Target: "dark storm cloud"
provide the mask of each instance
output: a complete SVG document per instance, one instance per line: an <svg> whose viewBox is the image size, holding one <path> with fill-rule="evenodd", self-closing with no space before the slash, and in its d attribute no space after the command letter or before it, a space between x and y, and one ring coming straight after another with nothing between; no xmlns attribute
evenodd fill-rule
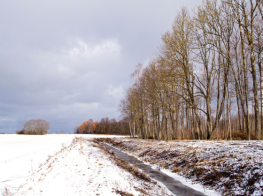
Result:
<svg viewBox="0 0 263 196"><path fill-rule="evenodd" d="M99 121L102 117L118 118L119 114L117 110L119 100L124 97L125 89L129 86L130 76L137 62L146 62L151 55L159 46L162 34L169 30L176 14L183 5L191 9L202 1L198 1L146 0L141 1L105 0L101 1L73 0L47 0L43 1L29 0L21 0L17 1L0 1L0 89L1 93L0 102L0 132L13 132L21 127L24 121L41 118L51 122L51 131L56 132L62 129L67 132L72 132L73 128L83 121L92 118Z"/></svg>

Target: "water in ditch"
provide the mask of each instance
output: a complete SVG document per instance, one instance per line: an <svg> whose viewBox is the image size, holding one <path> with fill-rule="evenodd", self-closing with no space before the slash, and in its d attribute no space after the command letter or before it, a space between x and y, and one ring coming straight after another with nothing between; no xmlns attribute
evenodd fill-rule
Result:
<svg viewBox="0 0 263 196"><path fill-rule="evenodd" d="M150 166L143 163L143 162L132 156L130 156L115 148L104 143L100 144L107 148L112 150L115 154L118 157L128 162L136 167L140 169L149 176L165 185L169 190L177 196L204 196L206 195L189 187L183 184L179 181L158 170L154 169Z"/></svg>

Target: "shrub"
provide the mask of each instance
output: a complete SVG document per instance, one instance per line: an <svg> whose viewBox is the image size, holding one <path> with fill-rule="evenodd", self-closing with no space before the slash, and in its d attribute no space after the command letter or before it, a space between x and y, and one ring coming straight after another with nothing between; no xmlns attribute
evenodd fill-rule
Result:
<svg viewBox="0 0 263 196"><path fill-rule="evenodd" d="M32 119L32 120L27 121L23 124L23 128L26 132L26 134L39 135L47 134L47 132L50 128L50 124L46 121L41 119L34 120L36 119Z"/></svg>
<svg viewBox="0 0 263 196"><path fill-rule="evenodd" d="M232 135L232 139L235 140L247 140L247 133L244 131L241 131L237 132L233 132ZM253 133L250 134L250 139L252 140L256 139L255 136L255 134Z"/></svg>
<svg viewBox="0 0 263 196"><path fill-rule="evenodd" d="M21 130L17 130L16 133L17 134L26 134L26 130L24 129L19 129Z"/></svg>

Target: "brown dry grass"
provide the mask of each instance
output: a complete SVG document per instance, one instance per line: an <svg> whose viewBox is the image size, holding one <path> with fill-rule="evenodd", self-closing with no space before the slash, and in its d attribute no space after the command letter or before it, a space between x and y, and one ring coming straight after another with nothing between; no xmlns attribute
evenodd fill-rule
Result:
<svg viewBox="0 0 263 196"><path fill-rule="evenodd" d="M121 195L122 196L134 196L134 195L120 190L114 189L114 190L116 193Z"/></svg>

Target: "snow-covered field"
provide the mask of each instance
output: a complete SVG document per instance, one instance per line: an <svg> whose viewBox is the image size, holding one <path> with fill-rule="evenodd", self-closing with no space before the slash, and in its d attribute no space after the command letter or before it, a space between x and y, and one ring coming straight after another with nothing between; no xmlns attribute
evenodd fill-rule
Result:
<svg viewBox="0 0 263 196"><path fill-rule="evenodd" d="M6 186L14 187L18 186L28 177L32 174L32 172L38 168L40 163L42 163L47 159L48 155L52 155L61 149L61 145L68 145L76 135L67 134L59 135L54 134L46 135L25 135L7 134L4 135L0 135L0 184L1 189Z"/></svg>
<svg viewBox="0 0 263 196"><path fill-rule="evenodd" d="M79 137L81 136L86 139L76 139L74 134L52 134L43 136L21 135L0 135L0 195L68 195L120 195L117 193L127 193L135 195L140 195L144 192L150 195L173 195L167 189L160 184L153 184L145 182L134 177L129 173L118 167L98 148L94 146L92 141L86 141L87 138L102 137L114 137L103 135L76 135Z"/></svg>
<svg viewBox="0 0 263 196"><path fill-rule="evenodd" d="M33 171L37 170L40 164L44 162L48 157L49 155L53 155L61 149L62 145L65 146L69 145L76 136L80 137L91 138L96 137L96 135L86 135L64 134L59 134L37 135L24 135L8 134L0 135L0 190L7 186L8 187L17 187L31 175ZM101 135L98 137L113 137L111 136Z"/></svg>
<svg viewBox="0 0 263 196"><path fill-rule="evenodd" d="M225 195L250 195L259 196L263 195L263 141L175 141L171 142L135 139L123 138L125 139L117 138L112 140L108 139L106 141L107 143L116 147L123 151L140 159L153 166L164 170L167 174L179 179L183 183L187 184L187 182L183 179L188 179L188 184L193 188L197 187L195 185L191 186L191 182L202 184L209 188L216 190ZM186 178L179 177L181 176Z"/></svg>

